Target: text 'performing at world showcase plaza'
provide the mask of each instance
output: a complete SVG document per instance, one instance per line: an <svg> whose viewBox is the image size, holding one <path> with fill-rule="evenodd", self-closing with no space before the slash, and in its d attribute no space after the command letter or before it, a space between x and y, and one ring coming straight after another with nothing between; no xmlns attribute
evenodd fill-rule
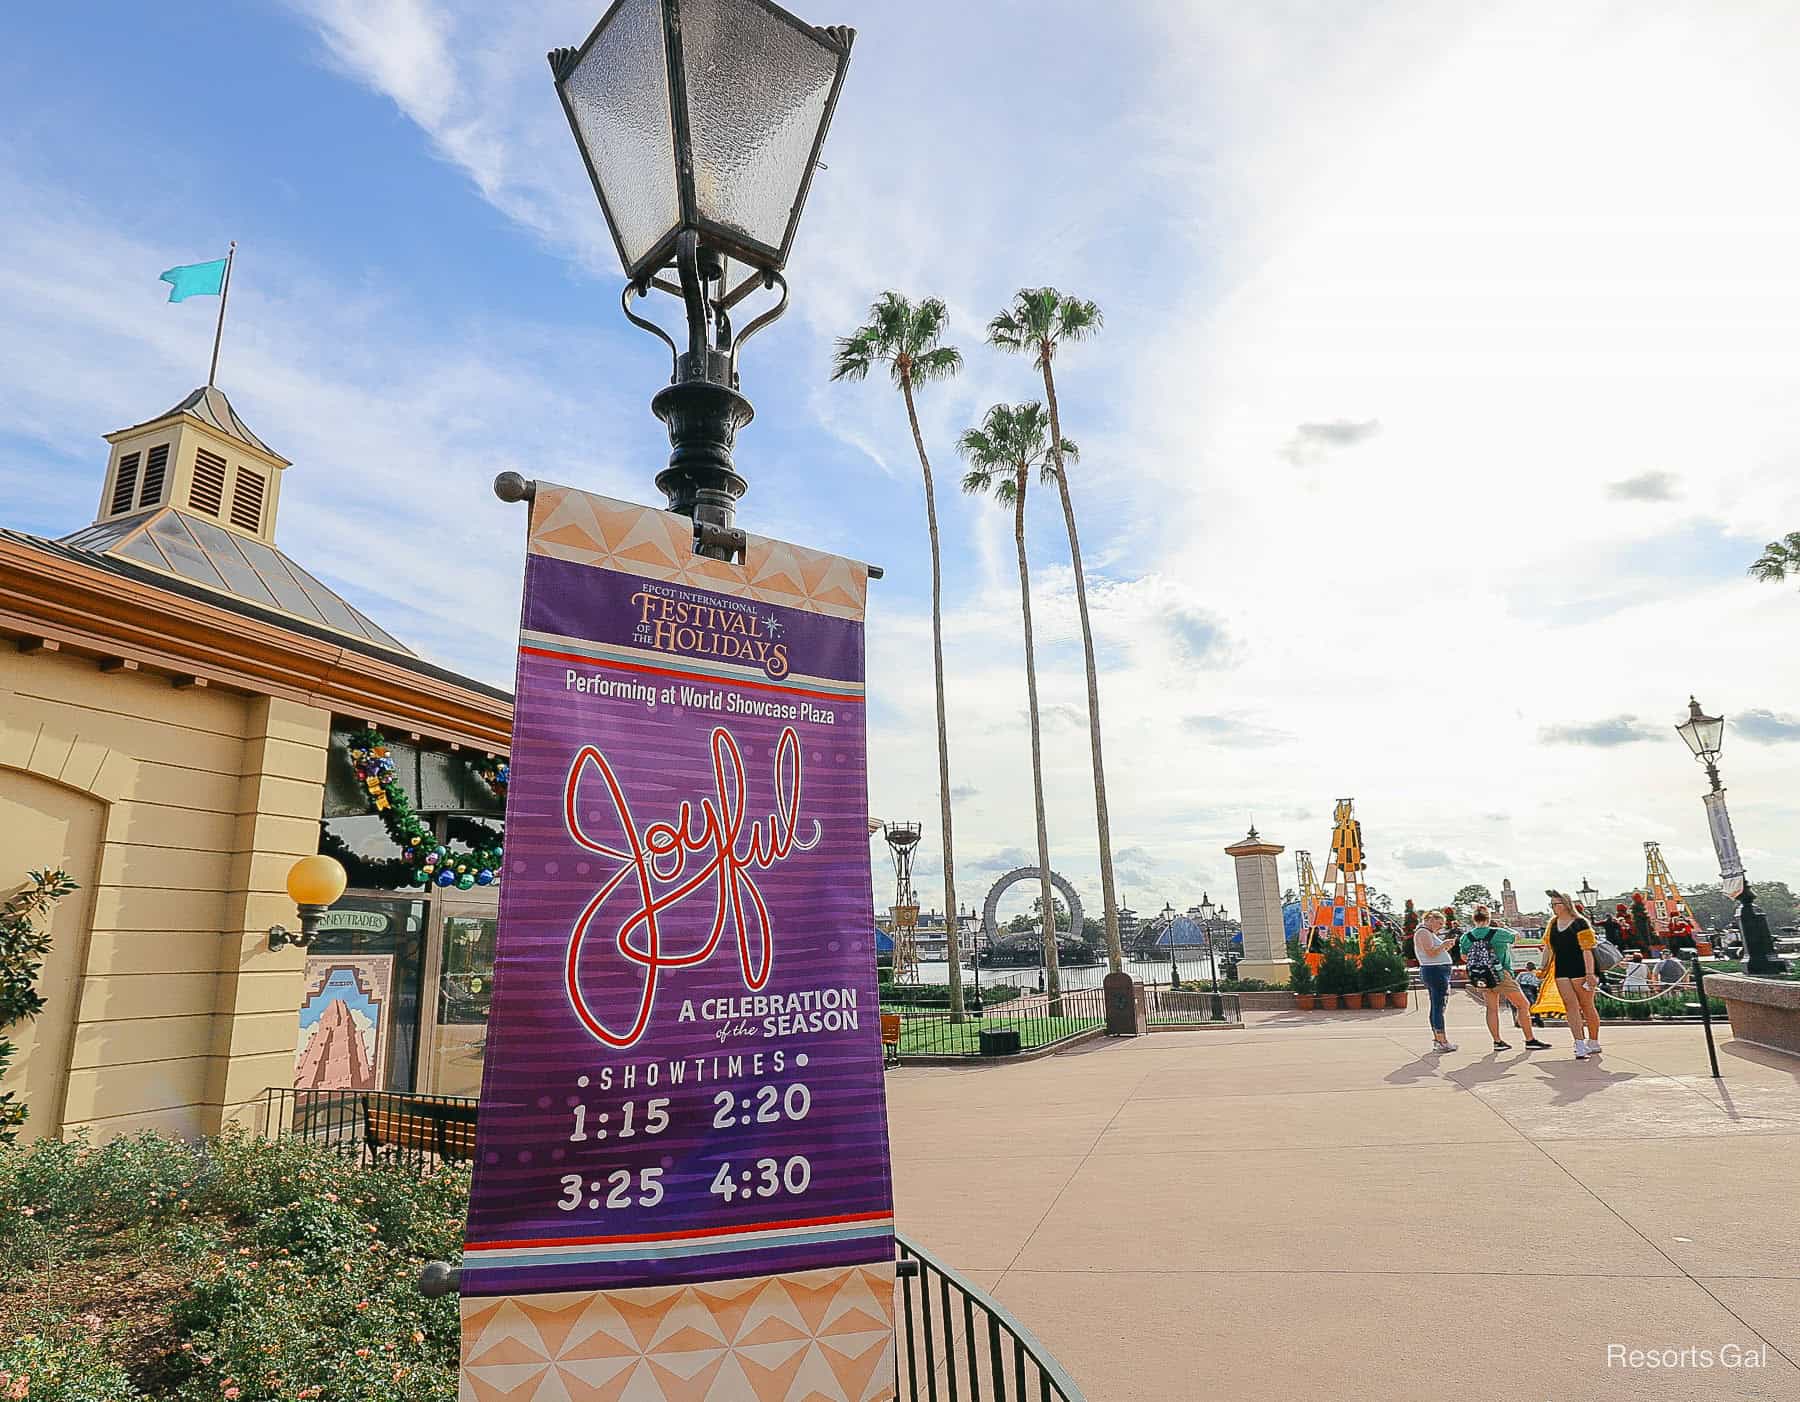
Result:
<svg viewBox="0 0 1800 1402"><path fill-rule="evenodd" d="M891 1396L893 1239L868 859L863 650L864 565L753 536L741 565L692 555L689 520L540 483L533 500L521 631L500 935L462 1284L464 1385L476 1395L614 1397L629 1371L633 1396L782 1398L793 1390L857 1402ZM532 1365L554 1380L515 1394Z"/></svg>

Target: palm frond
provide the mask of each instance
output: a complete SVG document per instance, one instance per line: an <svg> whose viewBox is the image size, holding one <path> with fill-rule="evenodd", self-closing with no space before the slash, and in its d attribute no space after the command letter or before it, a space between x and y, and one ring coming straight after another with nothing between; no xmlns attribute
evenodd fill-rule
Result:
<svg viewBox="0 0 1800 1402"><path fill-rule="evenodd" d="M987 332L988 343L997 348L1013 353L1019 353L1028 347L1029 339L1025 327L1009 312L1002 312L990 321Z"/></svg>
<svg viewBox="0 0 1800 1402"><path fill-rule="evenodd" d="M1789 533L1779 540L1769 542L1761 556L1748 567L1748 574L1762 582L1781 582L1791 574L1800 574L1800 531Z"/></svg>
<svg viewBox="0 0 1800 1402"><path fill-rule="evenodd" d="M1079 341L1089 339L1103 327L1104 321L1103 313L1095 301L1065 296L1058 305L1056 319L1058 341Z"/></svg>
<svg viewBox="0 0 1800 1402"><path fill-rule="evenodd" d="M1059 474L1055 455L1046 453L1040 468L1040 480L1046 483L1054 482ZM1065 463L1079 460L1079 449L1075 443L1065 438L1061 443L1063 459Z"/></svg>
<svg viewBox="0 0 1800 1402"><path fill-rule="evenodd" d="M863 327L851 335L837 339L833 358L832 381L843 379L859 381L865 378L878 353L871 327Z"/></svg>
<svg viewBox="0 0 1800 1402"><path fill-rule="evenodd" d="M914 357L912 361L912 376L915 382L921 383L947 379L959 373L963 365L962 353L954 347L937 346Z"/></svg>

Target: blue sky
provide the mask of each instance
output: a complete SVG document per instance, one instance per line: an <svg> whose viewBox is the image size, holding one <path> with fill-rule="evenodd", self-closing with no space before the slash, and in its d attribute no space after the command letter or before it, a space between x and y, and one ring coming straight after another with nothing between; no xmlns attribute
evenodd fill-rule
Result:
<svg viewBox="0 0 1800 1402"><path fill-rule="evenodd" d="M1467 881L1623 885L1641 876L1641 841L1661 840L1679 876L1711 876L1694 769L1667 731L1692 688L1712 707L1774 716L1735 740L1726 768L1749 862L1792 876L1800 665L1782 656L1800 598L1741 576L1762 541L1800 523L1799 288L1791 272L1800 198L1779 178L1800 133L1788 76L1800 45L1788 5L1408 3L836 4L805 16L860 29L847 89L791 264L795 310L747 349L742 375L759 417L740 437L747 526L883 563L870 623L872 810L895 819L935 813L926 563L917 470L897 399L883 384L827 384L830 344L884 287L946 297L968 370L923 403L947 545L952 734L964 902L1032 847L1015 577L1004 514L955 492L954 436L992 402L1035 395L1030 367L979 347L979 329L1017 286L1048 281L1101 302L1107 331L1065 357L1058 382L1066 430L1085 450L1077 494L1102 654L1115 829L1125 895L1142 909L1230 887L1222 848L1251 822L1290 847L1326 848L1332 798L1358 797L1375 884L1431 900ZM586 34L599 1L497 7L468 0L296 0L289 4L33 10L0 57L8 142L0 155L0 490L7 524L59 534L91 518L108 430L159 412L204 378L213 303L165 304L160 269L241 248L219 381L254 428L288 457L280 541L425 654L489 680L508 681L522 518L487 492L502 468L644 500L668 448L646 404L662 373L659 346L620 321L612 251L548 81L544 50ZM1066 542L1048 494L1032 516L1054 863L1090 889L1095 847ZM920 885L935 892L929 831Z"/></svg>

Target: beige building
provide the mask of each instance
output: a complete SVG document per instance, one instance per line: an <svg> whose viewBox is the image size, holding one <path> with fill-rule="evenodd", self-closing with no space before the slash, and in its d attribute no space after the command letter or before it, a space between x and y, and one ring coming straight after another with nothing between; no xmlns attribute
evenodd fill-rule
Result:
<svg viewBox="0 0 1800 1402"><path fill-rule="evenodd" d="M21 1048L2 1086L20 1091L31 1112L25 1134L206 1133L262 1104L267 1089L293 1087L303 1036L301 1006L338 956L365 982L330 1025L359 1027L369 1054L351 1060L382 1089L467 1091L475 1082L498 889L393 889L377 862L398 856L346 758L348 735L378 725L417 808L444 841L482 818L497 833L501 801L475 772L510 743L510 696L427 663L279 549L275 535L287 463L245 426L221 391L208 386L147 422L107 435L110 452L94 522L59 540L0 530L0 895L19 888L30 869L62 866L81 888L55 908L52 949L40 983L45 1012L8 1034ZM320 850L322 829L368 860L312 949L270 948L269 927L296 924L284 877L296 858Z"/></svg>

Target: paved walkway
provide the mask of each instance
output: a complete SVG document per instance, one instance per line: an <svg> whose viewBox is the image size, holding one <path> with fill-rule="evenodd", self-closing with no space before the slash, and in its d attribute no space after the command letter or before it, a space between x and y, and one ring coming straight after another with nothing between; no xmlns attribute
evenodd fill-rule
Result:
<svg viewBox="0 0 1800 1402"><path fill-rule="evenodd" d="M1104 1043L1036 1062L965 1069L895 1069L887 1078L900 1228L994 1294L1042 1338L1096 1402L1326 1399L1599 1402L1614 1398L1800 1398L1800 1061L1721 1040L1722 1084L1710 1080L1699 1027L1607 1027L1603 1057L1577 1063L1560 1028L1551 1053L1491 1053L1479 1007L1458 997L1451 1007L1457 1054L1429 1056L1423 1012L1250 1014L1242 1031L1167 1033ZM1612 1344L1638 1350L1710 1349L1714 1365L1651 1369L1607 1364ZM1753 1355L1767 1346L1765 1368L1726 1368L1731 1348Z"/></svg>

